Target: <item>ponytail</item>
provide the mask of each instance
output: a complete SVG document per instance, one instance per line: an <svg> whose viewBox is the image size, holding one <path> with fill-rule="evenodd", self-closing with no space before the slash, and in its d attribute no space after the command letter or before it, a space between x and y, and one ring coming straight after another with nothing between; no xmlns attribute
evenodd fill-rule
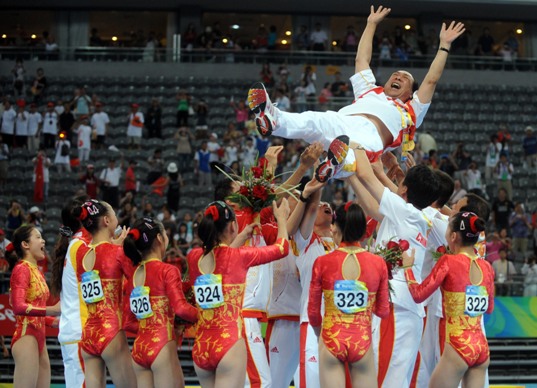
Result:
<svg viewBox="0 0 537 388"><path fill-rule="evenodd" d="M220 235L224 230L228 223L235 220L235 215L232 209L228 205L221 201L216 201L209 204L205 210L203 219L201 221L198 228L198 235L203 243L204 254L208 254L220 241Z"/></svg>
<svg viewBox="0 0 537 388"><path fill-rule="evenodd" d="M136 220L124 241L123 246L124 254L132 261L135 266L139 264L147 255L152 250L153 244L159 234L163 236L165 232L162 223L151 218L146 217L141 219Z"/></svg>

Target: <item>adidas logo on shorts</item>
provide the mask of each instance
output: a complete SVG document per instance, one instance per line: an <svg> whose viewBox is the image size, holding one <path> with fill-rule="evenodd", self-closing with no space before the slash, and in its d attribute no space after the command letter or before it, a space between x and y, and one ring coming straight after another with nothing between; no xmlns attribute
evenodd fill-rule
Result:
<svg viewBox="0 0 537 388"><path fill-rule="evenodd" d="M317 360L315 356L310 357L307 361L310 362L317 363Z"/></svg>
<svg viewBox="0 0 537 388"><path fill-rule="evenodd" d="M277 347L273 347L270 351L270 352L275 353L279 353L279 351Z"/></svg>
<svg viewBox="0 0 537 388"><path fill-rule="evenodd" d="M262 343L262 342L261 338L257 337L255 337L255 340L254 338L253 343Z"/></svg>

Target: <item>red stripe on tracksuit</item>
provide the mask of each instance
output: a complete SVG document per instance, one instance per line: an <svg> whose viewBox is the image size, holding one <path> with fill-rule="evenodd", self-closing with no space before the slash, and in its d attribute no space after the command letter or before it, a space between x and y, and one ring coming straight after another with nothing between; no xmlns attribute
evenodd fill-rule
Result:
<svg viewBox="0 0 537 388"><path fill-rule="evenodd" d="M250 386L253 388L261 388L261 377L255 363L254 358L251 352L244 324L242 328L242 333L245 340L246 347L247 353L247 377L250 382Z"/></svg>
<svg viewBox="0 0 537 388"><path fill-rule="evenodd" d="M379 387L382 387L384 379L389 368L391 357L393 352L395 337L395 321L393 304L391 304L389 316L386 318L381 320L380 329L380 337L378 355L379 353L378 362L378 374L377 378ZM384 346L386 344L392 344L389 346ZM380 344L384 345L381 347Z"/></svg>
<svg viewBox="0 0 537 388"><path fill-rule="evenodd" d="M413 372L411 382L409 388L415 388L417 387L418 377L421 361L421 355L419 350L416 359L416 361ZM425 306L425 316L423 319L424 324L423 326L422 337L425 332L427 320L428 306Z"/></svg>
<svg viewBox="0 0 537 388"><path fill-rule="evenodd" d="M270 365L270 360L269 353L270 351L269 346L270 340L272 333L275 321L276 320L269 319L267 325L265 337L265 347L266 351L267 359Z"/></svg>

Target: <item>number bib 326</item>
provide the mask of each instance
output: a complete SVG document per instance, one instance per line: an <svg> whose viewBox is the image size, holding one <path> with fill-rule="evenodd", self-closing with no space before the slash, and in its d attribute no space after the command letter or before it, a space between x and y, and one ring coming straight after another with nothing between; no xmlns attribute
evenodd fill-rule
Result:
<svg viewBox="0 0 537 388"><path fill-rule="evenodd" d="M368 302L368 290L365 283L355 280L337 280L334 285L334 303L339 310L346 314L352 314L366 310Z"/></svg>
<svg viewBox="0 0 537 388"><path fill-rule="evenodd" d="M483 286L478 286L470 285L466 287L465 298L465 309L464 313L471 317L475 317L479 316L483 314L487 311L488 307L488 294L486 288Z"/></svg>
<svg viewBox="0 0 537 388"><path fill-rule="evenodd" d="M224 300L222 288L222 274L205 274L196 278L194 285L195 300L201 309L211 309L216 308L224 304Z"/></svg>
<svg viewBox="0 0 537 388"><path fill-rule="evenodd" d="M150 288L145 286L138 286L133 289L130 296L130 307L131 311L139 320L148 318L152 316L153 312L150 301Z"/></svg>
<svg viewBox="0 0 537 388"><path fill-rule="evenodd" d="M81 277L81 287L82 297L86 304L96 303L104 299L104 294L102 286L101 279L97 270L91 270L83 273Z"/></svg>

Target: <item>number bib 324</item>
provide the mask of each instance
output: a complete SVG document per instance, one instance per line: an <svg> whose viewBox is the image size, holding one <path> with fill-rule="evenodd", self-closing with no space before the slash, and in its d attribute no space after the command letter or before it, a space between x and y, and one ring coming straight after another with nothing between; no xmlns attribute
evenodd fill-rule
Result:
<svg viewBox="0 0 537 388"><path fill-rule="evenodd" d="M222 274L206 274L198 277L196 279L193 287L196 301L200 308L205 309L211 309L216 308L224 304L224 300L222 288Z"/></svg>
<svg viewBox="0 0 537 388"><path fill-rule="evenodd" d="M91 270L83 273L81 277L81 287L82 297L86 304L96 303L104 299L104 294L102 286L101 279L97 270Z"/></svg>
<svg viewBox="0 0 537 388"><path fill-rule="evenodd" d="M337 280L334 285L334 303L339 310L346 314L354 314L366 310L368 302L368 290L365 283L355 280Z"/></svg>
<svg viewBox="0 0 537 388"><path fill-rule="evenodd" d="M483 314L487 311L488 307L488 294L486 288L483 286L478 286L470 285L466 287L465 298L465 309L464 313L471 317L475 317L479 316Z"/></svg>
<svg viewBox="0 0 537 388"><path fill-rule="evenodd" d="M153 312L150 301L150 288L146 286L138 286L133 289L130 296L130 307L131 311L139 320L148 318L153 316Z"/></svg>

